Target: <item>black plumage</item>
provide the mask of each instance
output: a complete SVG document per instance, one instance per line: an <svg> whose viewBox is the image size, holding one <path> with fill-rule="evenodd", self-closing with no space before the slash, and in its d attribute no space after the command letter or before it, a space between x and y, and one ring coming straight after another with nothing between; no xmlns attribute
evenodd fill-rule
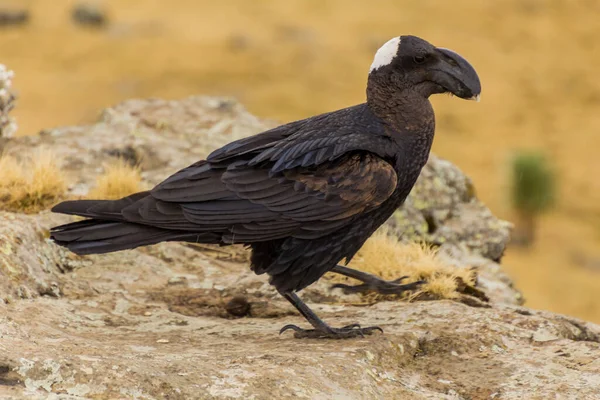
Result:
<svg viewBox="0 0 600 400"><path fill-rule="evenodd" d="M415 36L402 36L389 41L377 52L368 78L366 103L283 125L260 134L233 142L211 153L208 157L174 174L151 190L114 201L98 200L68 201L55 206L52 211L83 216L90 219L53 228L51 234L52 240L79 254L105 253L166 241L182 241L221 244L245 244L252 248L251 267L257 274L268 273L271 282L311 323L315 329L306 331L292 325L298 336L349 337L370 332L377 327L365 328L353 326L337 329L328 327L294 293L316 281L328 270L363 280L371 289L398 292L415 287L416 283L403 285L398 282L385 282L375 277L337 265L342 259L349 261L367 239L405 200L427 160L434 134L434 113L428 98L431 94L448 92L462 98L479 98L480 86L477 74L467 61L452 51L438 48Z"/></svg>

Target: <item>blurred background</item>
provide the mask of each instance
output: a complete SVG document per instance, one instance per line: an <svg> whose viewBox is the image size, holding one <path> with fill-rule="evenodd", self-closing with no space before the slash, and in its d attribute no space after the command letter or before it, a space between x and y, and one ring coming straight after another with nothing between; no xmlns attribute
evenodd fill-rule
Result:
<svg viewBox="0 0 600 400"><path fill-rule="evenodd" d="M482 101L478 104L438 95L433 100L438 122L434 152L458 165L474 181L478 196L499 216L516 223L515 239L502 262L525 295L527 306L573 315L600 323L600 180L596 175L600 169L600 80L597 73L600 62L600 0L557 0L441 1L263 0L110 0L84 3L67 0L0 0L0 62L15 72L13 87L19 98L14 112L19 128L16 135L30 135L50 127L94 122L102 108L133 97L179 98L194 94L234 95L256 115L285 122L363 102L368 69L377 48L394 35L413 34L460 53L476 67L482 81Z"/></svg>

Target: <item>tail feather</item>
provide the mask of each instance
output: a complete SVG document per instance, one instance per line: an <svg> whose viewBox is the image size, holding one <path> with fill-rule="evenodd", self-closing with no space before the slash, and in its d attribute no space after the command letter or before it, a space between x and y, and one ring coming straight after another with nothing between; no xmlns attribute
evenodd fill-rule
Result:
<svg viewBox="0 0 600 400"><path fill-rule="evenodd" d="M81 255L106 253L135 248L141 246L154 244L165 241L186 241L208 243L219 243L219 236L211 233L196 234L188 232L167 230L148 226L125 222L106 221L94 219L90 219L56 227L51 230L50 237L56 243L67 248L77 254Z"/></svg>
<svg viewBox="0 0 600 400"><path fill-rule="evenodd" d="M220 243L220 235L208 232L199 234L187 231L182 231L159 228L125 221L121 211L128 206L147 196L150 192L140 192L119 200L87 200L65 201L53 207L52 212L82 216L91 219L66 224L52 228L49 237L56 243L80 255L105 253L135 248L141 246L154 244L165 241L186 241L208 243Z"/></svg>
<svg viewBox="0 0 600 400"><path fill-rule="evenodd" d="M139 192L118 200L79 200L65 201L58 204L51 209L52 212L72 215L76 215L90 218L99 217L106 220L115 220L119 221L123 220L121 212L123 209L149 195L149 191Z"/></svg>
<svg viewBox="0 0 600 400"><path fill-rule="evenodd" d="M140 225L129 223L118 222L93 219L89 219L84 221L74 222L56 227L51 230L52 238L58 241L70 242L77 241L93 241L102 240L129 235L133 235L138 233ZM148 229L146 226L142 228Z"/></svg>

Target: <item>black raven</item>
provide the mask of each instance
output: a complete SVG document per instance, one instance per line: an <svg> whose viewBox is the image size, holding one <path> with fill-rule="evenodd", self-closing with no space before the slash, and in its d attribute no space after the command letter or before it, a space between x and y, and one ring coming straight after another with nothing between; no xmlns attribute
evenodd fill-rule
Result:
<svg viewBox="0 0 600 400"><path fill-rule="evenodd" d="M423 39L413 36L400 36L390 40L377 51L368 76L366 103L283 125L256 135L233 142L211 153L208 157L174 174L151 190L134 194L119 200L80 200L63 202L53 208L54 212L83 216L89 219L52 228L51 239L78 254L106 253L167 241L179 241L225 245L244 244L252 248L251 267L256 274L270 274L270 282L312 325L313 329L305 330L291 324L281 330L294 329L296 337L347 338L370 333L381 328L352 325L334 329L317 317L295 294L330 271L363 281L358 290L365 287L387 293L397 293L414 288L420 283L401 284L397 281L388 282L376 277L338 264L342 259L348 262L372 234L405 200L428 158L434 135L434 113L428 96L439 93L449 93L464 99L479 99L481 88L477 73L465 59L451 50L435 47Z"/></svg>

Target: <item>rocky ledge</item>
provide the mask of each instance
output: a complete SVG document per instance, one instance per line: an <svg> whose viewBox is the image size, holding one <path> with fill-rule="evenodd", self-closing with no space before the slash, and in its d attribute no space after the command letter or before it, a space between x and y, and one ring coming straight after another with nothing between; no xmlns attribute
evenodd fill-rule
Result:
<svg viewBox="0 0 600 400"><path fill-rule="evenodd" d="M71 218L44 212L34 215L0 212L0 398L148 398L232 398L255 399L287 398L494 399L600 398L600 327L573 318L522 308L523 299L499 264L510 233L510 224L495 218L477 198L470 180L452 164L432 155L408 201L387 223L388 230L406 241L421 240L437 246L444 261L458 268L477 267L477 287L489 301L382 301L374 304L330 290L325 278L301 294L332 326L358 322L381 326L386 333L345 341L294 339L291 334L277 335L281 325L305 322L268 286L265 277L251 274L244 249L203 247L172 243L100 256L77 257L47 241L48 228ZM141 166L143 178L149 186L206 155L211 150L231 140L264 130L275 123L258 120L232 99L193 97L178 101L132 100L106 110L94 125L47 130L34 137L0 139L0 150L19 156L41 146L52 149L68 179L72 196L85 195L109 158L121 157Z"/></svg>

